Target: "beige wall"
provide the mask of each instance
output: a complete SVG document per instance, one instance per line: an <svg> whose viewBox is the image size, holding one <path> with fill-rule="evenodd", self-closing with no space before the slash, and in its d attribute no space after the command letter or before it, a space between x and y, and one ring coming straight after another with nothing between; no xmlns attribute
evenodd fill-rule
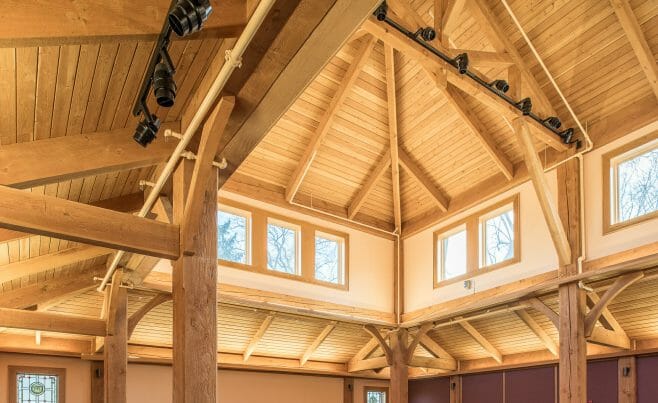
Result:
<svg viewBox="0 0 658 403"><path fill-rule="evenodd" d="M527 182L486 202L453 217L441 223L404 240L405 311L408 312L468 295L491 288L553 270L557 270L558 264L557 256L537 198L531 183ZM472 289L464 289L462 281L434 289L433 284L434 279L433 244L433 232L463 219L515 194L520 194L521 261L501 269L472 277ZM557 174L553 171L548 173L547 176L553 197L556 203Z"/></svg>

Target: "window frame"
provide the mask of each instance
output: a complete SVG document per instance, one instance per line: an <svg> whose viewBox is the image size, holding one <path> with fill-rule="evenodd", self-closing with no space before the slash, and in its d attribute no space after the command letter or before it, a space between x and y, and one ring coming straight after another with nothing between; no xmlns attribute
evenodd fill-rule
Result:
<svg viewBox="0 0 658 403"><path fill-rule="evenodd" d="M234 267L246 267L250 266L253 259L252 254L252 242L253 238L252 233L252 213L246 210L225 204L218 205L218 214L220 211L226 213L246 218L247 222L246 227L245 242L246 252L246 263L235 262L218 258L218 260L223 265Z"/></svg>
<svg viewBox="0 0 658 403"><path fill-rule="evenodd" d="M466 233L466 248L468 252L468 228L465 222L460 222L455 225L439 233L435 233L434 242L435 276L438 275L438 279L435 279L435 283L440 282L450 281L468 274L468 255L466 258L466 273L450 278L445 278L445 271L444 260L443 258L445 254L444 247L444 240L463 231ZM440 252L440 257L439 254L439 242L441 243Z"/></svg>
<svg viewBox="0 0 658 403"><path fill-rule="evenodd" d="M40 375L49 375L58 377L58 403L65 403L66 399L66 368L37 367L27 366L16 366L8 365L8 403L17 403L18 395L17 397L16 382L18 373L30 373Z"/></svg>
<svg viewBox="0 0 658 403"><path fill-rule="evenodd" d="M506 198L468 216L463 219L434 231L433 236L433 281L435 289L469 279L475 276L513 265L521 262L521 241L520 196L518 193L510 197ZM494 217L508 205L512 205L514 218L514 254L512 258L488 266L481 265L484 260L482 236L484 236L482 223L488 219ZM456 232L458 227L464 227L466 231L467 269L465 274L448 279L442 279L444 270L438 258L438 241Z"/></svg>
<svg viewBox="0 0 658 403"><path fill-rule="evenodd" d="M658 218L658 211L651 212L622 222L613 222L613 218L616 220L618 214L617 175L617 167L621 164L649 151L658 150L658 130L628 143L606 153L602 155L603 205L603 218L602 222L603 226L602 233L604 235L650 220Z"/></svg>
<svg viewBox="0 0 658 403"><path fill-rule="evenodd" d="M277 218L271 217L267 217L266 226L268 230L270 225L276 226L280 228L291 230L295 233L295 252L294 273L288 273L270 267L268 263L268 259L265 260L266 268L268 271L291 276L298 277L302 275L301 266L302 268L302 227L301 225ZM266 255L267 257L269 242L269 231L268 231L265 244L266 250Z"/></svg>
<svg viewBox="0 0 658 403"><path fill-rule="evenodd" d="M338 286L342 285L346 283L347 270L346 269L348 258L348 254L346 238L342 235L341 235L317 228L314 230L313 245L313 278L316 282ZM318 237L334 241L338 243L339 250L338 263L338 277L339 281L335 283L318 279L316 276L315 244Z"/></svg>
<svg viewBox="0 0 658 403"><path fill-rule="evenodd" d="M218 197L218 210L231 208L250 214L251 219L250 228L251 259L250 264L242 264L218 259L216 263L220 266L297 281L314 284L324 287L345 291L349 291L349 234L261 209L225 198ZM267 266L267 226L270 221L274 223L295 226L299 228L298 237L298 254L297 258L298 274L291 274L270 269ZM315 236L317 232L342 240L343 258L342 276L343 282L338 284L315 279Z"/></svg>
<svg viewBox="0 0 658 403"><path fill-rule="evenodd" d="M364 397L363 399L364 403L367 403L367 400L368 392L385 392L386 394L386 399L387 403L390 403L391 398L390 397L389 387L375 386L365 386L364 389Z"/></svg>

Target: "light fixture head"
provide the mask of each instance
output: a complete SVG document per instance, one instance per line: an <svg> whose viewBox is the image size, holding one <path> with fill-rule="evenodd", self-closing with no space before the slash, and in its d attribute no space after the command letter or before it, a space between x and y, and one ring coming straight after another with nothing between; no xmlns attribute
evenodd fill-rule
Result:
<svg viewBox="0 0 658 403"><path fill-rule="evenodd" d="M489 84L491 88L498 92L505 93L507 93L510 87L507 81L498 79Z"/></svg>
<svg viewBox="0 0 658 403"><path fill-rule="evenodd" d="M172 29L178 36L182 37L201 30L203 24L211 13L212 9L209 0L178 0L176 4L169 14L167 18Z"/></svg>
<svg viewBox="0 0 658 403"><path fill-rule="evenodd" d="M464 74L468 71L469 61L468 55L466 53L462 53L462 54L457 55L453 60L454 65L458 70L460 74Z"/></svg>
<svg viewBox="0 0 658 403"><path fill-rule="evenodd" d="M416 36L420 35L423 40L428 41L433 41L436 37L436 31L431 27L427 27L423 28L419 28L417 32L416 31Z"/></svg>
<svg viewBox="0 0 658 403"><path fill-rule="evenodd" d="M564 144L571 144L572 142L573 137L574 133L574 129L573 128L569 128L558 134Z"/></svg>
<svg viewBox="0 0 658 403"><path fill-rule="evenodd" d="M523 115L526 116L530 114L532 109L532 103L530 98L524 98L516 104L518 108L522 111Z"/></svg>
<svg viewBox="0 0 658 403"><path fill-rule="evenodd" d="M142 121L138 123L133 139L139 144L143 147L147 147L156 137L156 135L160 127L160 120L154 115L150 115L150 117L145 117Z"/></svg>
<svg viewBox="0 0 658 403"><path fill-rule="evenodd" d="M174 105L177 89L176 83L175 83L172 72L168 65L163 61L162 61L156 65L153 75L153 83L154 95L158 104L163 107L170 107Z"/></svg>
<svg viewBox="0 0 658 403"><path fill-rule="evenodd" d="M374 15L375 15L377 20L379 21L383 21L387 18L388 7L385 1L375 10Z"/></svg>
<svg viewBox="0 0 658 403"><path fill-rule="evenodd" d="M547 126L553 130L557 130L561 127L561 123L560 119L554 116L552 116L543 120L543 123Z"/></svg>

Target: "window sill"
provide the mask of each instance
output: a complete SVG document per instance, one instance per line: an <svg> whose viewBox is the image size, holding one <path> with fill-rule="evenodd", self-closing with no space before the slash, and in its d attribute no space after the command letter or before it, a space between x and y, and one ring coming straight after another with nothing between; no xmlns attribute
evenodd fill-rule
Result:
<svg viewBox="0 0 658 403"><path fill-rule="evenodd" d="M498 263L494 265L484 267L479 269L475 271L470 272L448 279L439 281L434 283L434 289L438 289L449 285L464 281L473 279L481 275L488 273L493 272L500 269L505 268L521 262L520 256L516 256L512 258Z"/></svg>

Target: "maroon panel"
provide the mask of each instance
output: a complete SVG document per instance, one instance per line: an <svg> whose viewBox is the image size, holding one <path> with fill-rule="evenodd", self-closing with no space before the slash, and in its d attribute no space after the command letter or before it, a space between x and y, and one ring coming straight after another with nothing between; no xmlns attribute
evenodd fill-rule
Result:
<svg viewBox="0 0 658 403"><path fill-rule="evenodd" d="M555 394L556 390L555 377L555 367L539 367L533 368L505 371L505 397L506 403L525 403L529 402L536 403L555 403L556 399Z"/></svg>
<svg viewBox="0 0 658 403"><path fill-rule="evenodd" d="M617 403L618 393L618 387L617 376L618 364L616 359L612 360L594 361L588 362L587 369L587 397L588 403Z"/></svg>
<svg viewBox="0 0 658 403"><path fill-rule="evenodd" d="M500 371L499 373L492 373L478 374L463 376L462 381L462 403L503 403L503 375Z"/></svg>
<svg viewBox="0 0 658 403"><path fill-rule="evenodd" d="M443 377L441 378L434 378L409 381L409 403L450 403L450 381L448 377Z"/></svg>
<svg viewBox="0 0 658 403"><path fill-rule="evenodd" d="M638 357L636 361L637 371L638 403L654 403L658 402L658 356L649 356L645 357Z"/></svg>

